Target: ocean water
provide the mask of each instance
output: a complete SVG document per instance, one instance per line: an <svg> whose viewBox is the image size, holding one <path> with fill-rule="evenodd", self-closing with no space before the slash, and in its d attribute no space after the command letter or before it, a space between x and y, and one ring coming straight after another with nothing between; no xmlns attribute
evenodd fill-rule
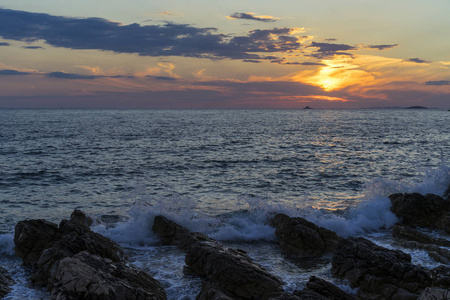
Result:
<svg viewBox="0 0 450 300"><path fill-rule="evenodd" d="M329 256L313 260L301 260L283 255L275 241L274 229L267 225L270 216L278 212L304 217L343 236L364 236L385 247L398 248L388 229L399 220L389 211L390 203L387 196L396 192L413 192L443 194L450 181L450 114L444 110L132 110L0 110L0 265L10 270L17 283L7 299L47 299L46 291L33 289L28 280L28 271L14 254L13 233L16 224L19 220L41 218L56 222L68 217L75 208L81 209L97 220L92 229L120 243L127 251L134 265L147 271L163 283L170 299L194 299L201 287L201 279L183 274L184 254L175 247L159 245L151 230L153 218L161 213L193 231L200 231L230 246L246 250L251 257L283 280L287 291L303 288L310 275L317 275L351 291L347 284L331 277ZM401 249L412 255L414 262L430 268L437 265L424 251ZM440 237L450 238L441 232L434 232Z"/></svg>

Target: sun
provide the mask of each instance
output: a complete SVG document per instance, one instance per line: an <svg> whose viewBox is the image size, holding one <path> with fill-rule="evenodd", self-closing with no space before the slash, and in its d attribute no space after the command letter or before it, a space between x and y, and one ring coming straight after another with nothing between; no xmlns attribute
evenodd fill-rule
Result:
<svg viewBox="0 0 450 300"><path fill-rule="evenodd" d="M332 77L325 77L325 76L322 78L318 78L318 81L317 79L316 84L326 91L332 91L337 89L341 86L342 80L338 78Z"/></svg>

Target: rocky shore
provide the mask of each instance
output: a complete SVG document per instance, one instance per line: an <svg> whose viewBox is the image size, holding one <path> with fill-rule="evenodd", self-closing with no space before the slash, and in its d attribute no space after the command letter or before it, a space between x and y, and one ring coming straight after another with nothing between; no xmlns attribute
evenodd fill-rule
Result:
<svg viewBox="0 0 450 300"><path fill-rule="evenodd" d="M425 249L429 255L443 265L431 270L412 264L410 255L398 250L385 249L362 237L344 238L329 230L318 226L302 218L292 218L283 214L277 214L269 222L274 227L280 250L296 257L307 258L319 257L327 253L332 253L331 270L333 276L347 280L352 288L356 288L357 294L349 294L333 284L315 276L311 276L304 289L288 293L283 290L283 283L275 274L271 274L240 249L233 249L201 233L192 232L163 216L155 217L152 229L164 245L175 245L185 252L185 272L203 279L202 289L196 298L200 300L258 299L264 300L331 299L450 299L450 252L445 248L450 246L449 240L436 238L425 233L417 226L450 232L450 197L446 191L445 198L433 194L421 195L416 193L391 195L392 210L402 221L392 229L393 236L399 245L416 249ZM14 241L16 253L31 270L31 280L34 285L47 288L52 299L167 299L166 293L161 284L147 273L132 266L120 246L109 239L90 230L91 220L81 211L75 210L69 220L62 220L59 225L43 220L25 220L16 224ZM0 299L8 294L15 283L4 269L0 267Z"/></svg>

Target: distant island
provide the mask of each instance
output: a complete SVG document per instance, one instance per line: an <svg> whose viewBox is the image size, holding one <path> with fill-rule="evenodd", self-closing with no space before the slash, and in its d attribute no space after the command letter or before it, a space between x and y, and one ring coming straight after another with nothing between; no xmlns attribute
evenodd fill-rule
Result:
<svg viewBox="0 0 450 300"><path fill-rule="evenodd" d="M406 108L408 109L429 109L427 107L421 106L412 106L410 107Z"/></svg>

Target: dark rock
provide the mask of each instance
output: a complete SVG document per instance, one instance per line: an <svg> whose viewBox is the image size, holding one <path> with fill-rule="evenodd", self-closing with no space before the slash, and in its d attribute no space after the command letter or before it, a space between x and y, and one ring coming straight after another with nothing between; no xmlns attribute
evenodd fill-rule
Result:
<svg viewBox="0 0 450 300"><path fill-rule="evenodd" d="M23 257L24 263L33 266L32 281L35 285L48 287L55 299L165 299L165 293L159 283L144 272L137 271L125 265L125 256L123 250L115 243L109 239L90 230L86 223L87 219L82 212L75 210L70 221L66 220L61 221L59 227L55 224L42 220L29 220L19 222L16 227L15 238L16 252L18 256ZM127 292L130 288L134 292Z"/></svg>
<svg viewBox="0 0 450 300"><path fill-rule="evenodd" d="M260 266L254 262L241 250L226 247L214 240L200 233L191 233L186 229L162 216L157 216L152 227L153 231L160 236L162 241L166 243L178 246L187 253L185 261L189 269L215 283L217 288L231 298L244 299L262 299L264 295L282 291L281 282L278 278L270 274Z"/></svg>
<svg viewBox="0 0 450 300"><path fill-rule="evenodd" d="M15 250L16 254L24 260L24 264L34 266L45 248L48 248L50 243L52 242L58 230L58 226L56 224L43 220L29 220L25 221L20 221L15 228L15 237L14 235Z"/></svg>
<svg viewBox="0 0 450 300"><path fill-rule="evenodd" d="M86 251L83 251L71 257L67 257L61 260L56 263L50 279L54 284L51 296L54 299L109 299L113 300L130 299L166 299L166 293L157 281L144 272L133 269L122 263L115 263L108 259L93 255Z"/></svg>
<svg viewBox="0 0 450 300"><path fill-rule="evenodd" d="M251 258L241 252L234 249L228 248L218 243L208 243L197 243L188 250L185 261L188 266L197 273L213 281L222 289L240 298L247 299L260 299L266 294L282 291L281 282L278 278L272 275L251 260Z"/></svg>
<svg viewBox="0 0 450 300"><path fill-rule="evenodd" d="M77 209L75 209L72 213L70 217L70 221L90 227L93 223L93 219L85 214L85 213Z"/></svg>
<svg viewBox="0 0 450 300"><path fill-rule="evenodd" d="M427 251L430 257L432 257L435 261L446 264L450 264L450 250L438 246L450 247L450 241L441 238L437 238L433 237L411 227L403 225L396 224L393 229L393 236L398 239L397 243L402 246L407 248L418 249L422 249Z"/></svg>
<svg viewBox="0 0 450 300"><path fill-rule="evenodd" d="M349 280L352 287L360 287L358 292L363 298L380 297L384 299L416 299L421 291L427 287L432 285L432 278L430 272L425 268L411 264L411 256L398 250L389 250L379 246L363 238L348 238L340 241L336 250L333 255L332 264L332 274L339 278L345 278Z"/></svg>
<svg viewBox="0 0 450 300"><path fill-rule="evenodd" d="M15 282L14 281L8 273L8 271L2 267L0 267L0 299L7 295L11 290L10 286L14 285Z"/></svg>
<svg viewBox="0 0 450 300"><path fill-rule="evenodd" d="M234 300L230 296L226 295L221 289L214 284L203 280L202 285L202 289L198 296L197 295L196 300Z"/></svg>
<svg viewBox="0 0 450 300"><path fill-rule="evenodd" d="M295 292L294 294L301 296L302 299L306 299L308 294L310 298L313 293L319 296L321 296L325 299L336 300L355 300L358 298L355 296L347 293L342 290L333 284L329 282L315 276L311 276L309 280L306 285L306 287L303 291Z"/></svg>
<svg viewBox="0 0 450 300"><path fill-rule="evenodd" d="M450 247L450 241L446 239L440 238L436 238L426 234L412 227L399 224L396 224L393 228L393 236L396 238L403 239L411 241L415 241L424 244L432 244L446 247Z"/></svg>
<svg viewBox="0 0 450 300"><path fill-rule="evenodd" d="M424 290L420 295L418 299L419 300L446 300L450 299L450 290L446 289L432 288L429 287Z"/></svg>
<svg viewBox="0 0 450 300"><path fill-rule="evenodd" d="M277 214L272 220L270 224L276 228L275 233L283 250L296 255L306 257L322 255L327 252L331 252L335 249L340 238L336 233L327 229L318 226L302 218L297 217L293 218L283 214Z"/></svg>
<svg viewBox="0 0 450 300"><path fill-rule="evenodd" d="M433 282L432 286L441 288L450 289L450 266L446 266L442 265L440 266L435 268L431 270L431 273Z"/></svg>
<svg viewBox="0 0 450 300"><path fill-rule="evenodd" d="M403 194L393 194L389 196L392 204L391 211L398 216L402 217L405 224L432 227L442 229L449 233L450 233L450 200L447 200L437 195L431 194L422 195L418 193L407 193Z"/></svg>

